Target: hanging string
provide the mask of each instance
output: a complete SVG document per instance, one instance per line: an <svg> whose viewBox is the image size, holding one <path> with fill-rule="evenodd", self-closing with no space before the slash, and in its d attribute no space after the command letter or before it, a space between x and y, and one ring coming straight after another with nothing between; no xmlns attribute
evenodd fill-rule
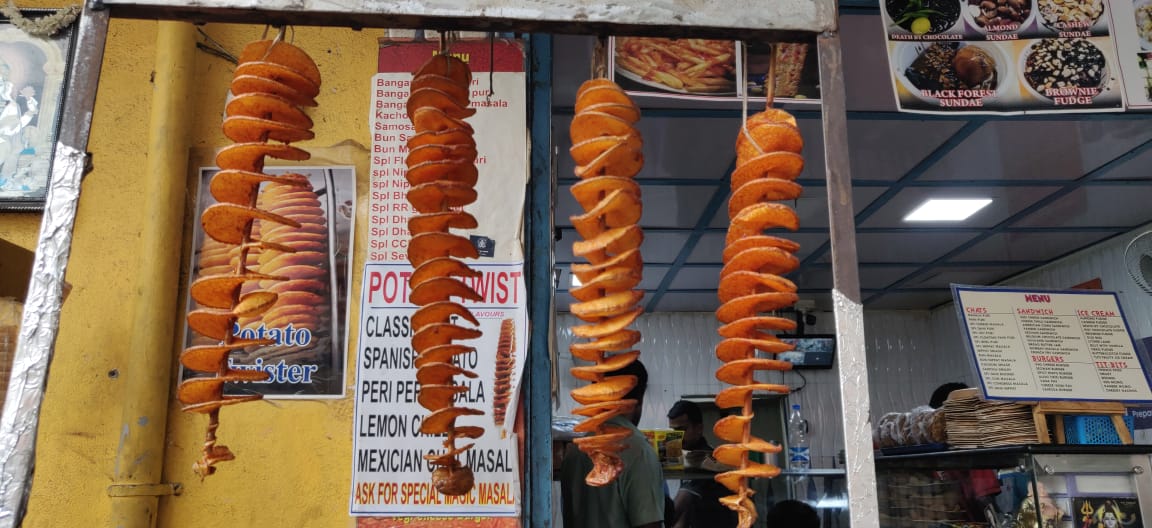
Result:
<svg viewBox="0 0 1152 528"><path fill-rule="evenodd" d="M206 42L197 42L197 48L207 53L224 59L233 64L238 64L238 58L226 49L223 45L208 34L203 28L198 26L197 31Z"/></svg>
<svg viewBox="0 0 1152 528"><path fill-rule="evenodd" d="M439 31L439 55L448 55L451 45L450 41L451 39L451 32L447 31ZM450 69L452 64L449 62L447 67Z"/></svg>
<svg viewBox="0 0 1152 528"><path fill-rule="evenodd" d="M748 107L748 91L747 85L745 82L745 88L742 93L741 102L742 106L741 111L742 124L741 128L747 135L746 126ZM741 42L737 43L740 45L741 53L740 58L742 61L746 70L748 64L747 47L742 40Z"/></svg>
<svg viewBox="0 0 1152 528"><path fill-rule="evenodd" d="M778 50L776 44L769 44L769 66L767 75L765 81L766 103L766 108L771 108L775 102L776 80L777 56Z"/></svg>
<svg viewBox="0 0 1152 528"><path fill-rule="evenodd" d="M769 46L769 66L764 83L766 96L766 110L771 109L774 103L776 82L775 78L776 62L776 46L773 44ZM748 90L745 88L742 100L742 110L741 114L742 118L741 133L748 142L762 155L767 153L760 146L750 135L747 126L747 120ZM742 58L746 66L748 64L747 55L747 47L742 45Z"/></svg>
<svg viewBox="0 0 1152 528"><path fill-rule="evenodd" d="M596 39L593 56L591 78L606 78L607 74L608 40L606 36L600 36Z"/></svg>
<svg viewBox="0 0 1152 528"><path fill-rule="evenodd" d="M440 49L439 50L440 54L448 54L452 44L453 36L453 32L449 31L442 31L439 35L439 45Z"/></svg>
<svg viewBox="0 0 1152 528"><path fill-rule="evenodd" d="M73 24L82 12L82 4L75 5L59 9L48 15L30 19L25 17L13 0L7 0L6 5L0 5L0 14L7 18L14 26L30 35L41 37L51 37Z"/></svg>
<svg viewBox="0 0 1152 528"><path fill-rule="evenodd" d="M745 82L745 88L741 100L742 107L741 110L741 133L748 142L752 145L762 154L764 153L750 135L747 127L748 107L749 91ZM740 42L741 53L740 57L743 62L745 68L747 68L748 60L747 51L747 47L744 42Z"/></svg>
<svg viewBox="0 0 1152 528"><path fill-rule="evenodd" d="M489 89L486 97L486 101L490 106L494 91L494 81L495 59L495 44L496 32L489 32Z"/></svg>

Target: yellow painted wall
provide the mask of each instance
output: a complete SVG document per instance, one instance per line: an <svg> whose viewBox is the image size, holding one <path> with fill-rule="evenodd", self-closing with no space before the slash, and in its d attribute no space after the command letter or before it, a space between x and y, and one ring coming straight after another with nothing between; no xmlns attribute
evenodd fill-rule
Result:
<svg viewBox="0 0 1152 528"><path fill-rule="evenodd" d="M31 250L35 250L41 217L39 212L33 213L4 213L0 220L0 238L21 247Z"/></svg>
<svg viewBox="0 0 1152 528"><path fill-rule="evenodd" d="M63 309L60 332L41 418L34 483L24 528L107 525L111 502L106 490L113 478L124 383L109 373L133 360L126 355L133 310L149 308L133 306L134 278L148 256L140 254L139 231L147 220L134 206L150 199L137 190L149 175L143 173L156 34L156 22L112 20L89 145L96 169L84 180L67 279L74 287ZM161 499L159 527L205 526L238 527L318 527L349 526L348 495L351 458L352 399L250 403L223 410L219 435L239 459L219 465L218 473L201 483L192 472L207 419L201 415L187 415L178 411L172 388L164 481L183 483L183 496ZM298 28L294 42L313 55L324 77L319 108L312 110L317 139L300 145L322 147L350 139L368 145L369 80L376 68L377 39L384 32L323 28ZM186 106L195 116L191 147L216 148L227 143L218 129L232 65L216 57L197 53L195 97ZM262 34L263 27L216 24L203 28L233 53ZM0 236L34 246L39 215L26 215L29 219L0 218ZM362 241L365 222L358 221L357 239ZM179 252L185 244L173 240L169 250ZM358 278L362 257L353 263L353 275ZM177 345L154 353L178 354ZM349 296L358 297L359 284L352 284ZM156 376L175 378L175 372L156 372ZM348 383L350 393L354 374L350 367Z"/></svg>

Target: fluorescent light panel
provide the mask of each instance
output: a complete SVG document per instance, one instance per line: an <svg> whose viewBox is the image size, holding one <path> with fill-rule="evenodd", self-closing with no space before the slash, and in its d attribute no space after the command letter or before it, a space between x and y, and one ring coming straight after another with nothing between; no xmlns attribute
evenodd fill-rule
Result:
<svg viewBox="0 0 1152 528"><path fill-rule="evenodd" d="M991 199L930 199L926 201L910 213L904 217L904 221L911 222L956 221L963 221L991 203Z"/></svg>

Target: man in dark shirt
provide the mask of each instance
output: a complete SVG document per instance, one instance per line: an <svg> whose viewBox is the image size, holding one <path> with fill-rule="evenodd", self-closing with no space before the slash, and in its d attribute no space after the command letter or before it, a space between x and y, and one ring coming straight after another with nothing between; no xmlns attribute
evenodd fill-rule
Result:
<svg viewBox="0 0 1152 528"><path fill-rule="evenodd" d="M821 521L817 512L810 506L802 502L794 500L785 500L775 504L765 516L764 521L767 528L820 528Z"/></svg>
<svg viewBox="0 0 1152 528"><path fill-rule="evenodd" d="M721 528L736 527L738 523L737 513L720 504L719 498L731 494L728 490L711 478L681 481L680 488L675 500L676 521L672 528ZM683 443L683 451L705 450L710 453L713 449L707 442L703 434L703 423L701 411L695 403L682 400L675 403L668 413L670 428L684 432Z"/></svg>

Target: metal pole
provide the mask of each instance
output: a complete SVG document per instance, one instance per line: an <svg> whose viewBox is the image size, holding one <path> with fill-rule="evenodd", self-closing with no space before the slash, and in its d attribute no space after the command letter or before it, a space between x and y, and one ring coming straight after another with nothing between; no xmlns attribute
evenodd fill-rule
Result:
<svg viewBox="0 0 1152 528"><path fill-rule="evenodd" d="M120 433L111 492L123 487L159 485L163 470L171 378L173 337L176 332L176 314L181 312L177 305L181 251L172 241L181 239L187 183L188 128L192 118L186 107L194 84L196 41L196 30L191 23L162 21L158 25L145 180L147 219L141 233L140 270L136 283L135 311L128 351L129 361L121 367L125 388ZM156 525L159 497L157 492L116 495L112 502L110 526L121 528L150 528ZM150 489L172 490L163 486Z"/></svg>
<svg viewBox="0 0 1152 528"><path fill-rule="evenodd" d="M63 119L55 148L48 192L28 291L6 399L0 421L0 528L12 528L21 524L31 483L39 415L59 324L64 274L68 261L82 178L85 169L87 145L108 26L108 11L93 11L86 5L80 19L63 110Z"/></svg>
<svg viewBox="0 0 1152 528"><path fill-rule="evenodd" d="M874 528L879 527L874 464L871 437L869 390L855 234L855 226L846 124L847 120L840 42L838 32L825 32L817 38L823 119L833 277L834 285L832 292L838 348L838 368L845 448L850 524L853 528Z"/></svg>
<svg viewBox="0 0 1152 528"><path fill-rule="evenodd" d="M530 38L531 125L531 172L528 191L528 276L530 333L526 379L527 445L526 525L535 528L548 528L552 525L551 373L552 369L551 346L553 303L552 279L553 259L553 198L555 194L555 180L551 165L551 138L552 44L550 35L533 34Z"/></svg>

